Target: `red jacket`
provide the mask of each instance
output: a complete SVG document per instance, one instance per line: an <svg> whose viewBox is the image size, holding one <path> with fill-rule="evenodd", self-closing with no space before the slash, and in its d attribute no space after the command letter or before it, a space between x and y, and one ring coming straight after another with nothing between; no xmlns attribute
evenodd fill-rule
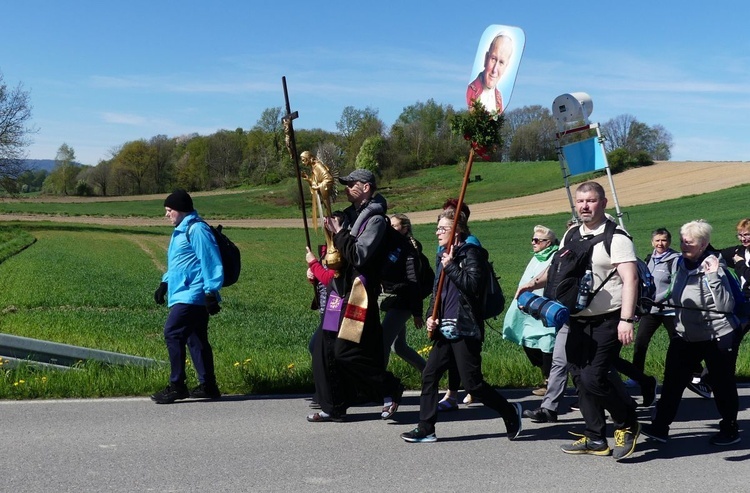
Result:
<svg viewBox="0 0 750 493"><path fill-rule="evenodd" d="M483 72L481 72L474 81L473 81L468 85L466 95L466 101L469 108L471 108L473 101L479 98L483 90L483 85L482 81L483 77ZM500 113L503 111L503 105L502 96L499 90L495 87L495 96L497 112ZM488 111L492 111L490 108Z"/></svg>

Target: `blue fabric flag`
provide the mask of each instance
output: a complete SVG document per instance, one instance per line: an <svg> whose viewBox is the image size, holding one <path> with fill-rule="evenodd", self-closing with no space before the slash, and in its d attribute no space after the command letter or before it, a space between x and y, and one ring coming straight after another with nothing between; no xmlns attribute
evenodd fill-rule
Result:
<svg viewBox="0 0 750 493"><path fill-rule="evenodd" d="M563 154L568 166L571 177L572 176L606 168L606 158L604 154L603 148L598 142L598 138L594 137L586 140L563 146Z"/></svg>

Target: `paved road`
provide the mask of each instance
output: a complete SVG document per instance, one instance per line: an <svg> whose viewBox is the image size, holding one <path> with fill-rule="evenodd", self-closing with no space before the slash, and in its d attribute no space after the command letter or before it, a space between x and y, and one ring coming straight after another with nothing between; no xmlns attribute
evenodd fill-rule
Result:
<svg viewBox="0 0 750 493"><path fill-rule="evenodd" d="M565 413L556 424L534 424L524 419L524 431L517 442L508 442L502 422L480 404L444 416L437 429L439 442L431 444L406 444L397 435L410 429L417 420L417 394L411 392L393 421L383 422L376 407L352 408L348 423L307 423L308 401L305 396L229 396L217 402L185 401L162 407L143 398L0 402L2 425L0 455L0 490L18 492L119 491L149 491L376 492L495 491L528 492L580 491L745 492L750 490L750 433L745 432L743 442L731 448L711 447L707 442L718 421L714 403L687 392L669 442L662 445L641 438L634 456L619 463L610 457L564 455L558 447L572 439L568 431L582 429L580 412ZM750 418L750 385L740 389L740 427L748 429ZM526 390L507 391L509 397L522 403L525 409L536 407L539 399ZM641 419L648 419L649 410L641 410Z"/></svg>

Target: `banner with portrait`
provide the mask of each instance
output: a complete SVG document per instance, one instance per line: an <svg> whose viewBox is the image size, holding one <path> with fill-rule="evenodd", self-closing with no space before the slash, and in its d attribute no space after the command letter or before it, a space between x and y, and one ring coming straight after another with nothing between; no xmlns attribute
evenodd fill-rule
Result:
<svg viewBox="0 0 750 493"><path fill-rule="evenodd" d="M518 69L525 45L525 35L522 29L517 27L501 25L489 25L481 36L466 93L466 104L470 109L474 100L479 99L489 112L501 114L509 104L517 75Z"/></svg>

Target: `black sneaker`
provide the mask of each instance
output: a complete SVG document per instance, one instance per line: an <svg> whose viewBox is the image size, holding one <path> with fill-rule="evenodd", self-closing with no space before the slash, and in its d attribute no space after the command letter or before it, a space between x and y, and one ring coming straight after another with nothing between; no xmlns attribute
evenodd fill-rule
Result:
<svg viewBox="0 0 750 493"><path fill-rule="evenodd" d="M611 452L606 440L597 441L592 440L585 436L583 436L571 444L561 446L561 450L566 453L575 455L584 454L588 454L600 456L608 456Z"/></svg>
<svg viewBox="0 0 750 493"><path fill-rule="evenodd" d="M434 432L428 433L418 427L411 431L403 433L400 436L404 441L412 443L430 443L438 441Z"/></svg>
<svg viewBox="0 0 750 493"><path fill-rule="evenodd" d="M641 430L641 426L637 421L636 424L630 427L622 429L618 429L614 431L615 445L613 452L613 457L617 460L623 459L630 456L634 451Z"/></svg>
<svg viewBox="0 0 750 493"><path fill-rule="evenodd" d="M204 383L199 385L192 389L191 389L189 393L191 398L202 399L217 399L221 397L221 393L216 384L208 384Z"/></svg>
<svg viewBox="0 0 750 493"><path fill-rule="evenodd" d="M741 441L737 424L736 422L735 422L727 426L721 426L720 432L712 436L709 441L710 444L720 446L727 446L735 444Z"/></svg>
<svg viewBox="0 0 750 493"><path fill-rule="evenodd" d="M577 399L570 407L571 410L574 411L580 411L579 401Z"/></svg>
<svg viewBox="0 0 750 493"><path fill-rule="evenodd" d="M691 381L687 386L688 389L702 397L707 399L711 398L712 390L710 386L706 383L702 381L695 383Z"/></svg>
<svg viewBox="0 0 750 493"><path fill-rule="evenodd" d="M666 443L668 439L668 431L657 427L652 424L644 424L641 428L641 434L649 438L662 443Z"/></svg>
<svg viewBox="0 0 750 493"><path fill-rule="evenodd" d="M642 407L651 407L654 403L656 399L656 394L657 382L656 378L652 377L648 377L647 382L641 389L643 400Z"/></svg>
<svg viewBox="0 0 750 493"><path fill-rule="evenodd" d="M556 422L558 418L557 412L541 407L534 410L527 410L523 412L523 416L528 418L537 423L552 422Z"/></svg>
<svg viewBox="0 0 750 493"><path fill-rule="evenodd" d="M514 411L514 415L504 419L505 424L507 433L507 438L512 441L516 439L520 434L522 430L523 426L522 419L522 406L518 403L513 403Z"/></svg>
<svg viewBox="0 0 750 493"><path fill-rule="evenodd" d="M170 404L178 400L187 399L190 395L188 389L184 384L180 385L181 384L169 383L164 390L157 392L151 396L151 399L158 404Z"/></svg>

